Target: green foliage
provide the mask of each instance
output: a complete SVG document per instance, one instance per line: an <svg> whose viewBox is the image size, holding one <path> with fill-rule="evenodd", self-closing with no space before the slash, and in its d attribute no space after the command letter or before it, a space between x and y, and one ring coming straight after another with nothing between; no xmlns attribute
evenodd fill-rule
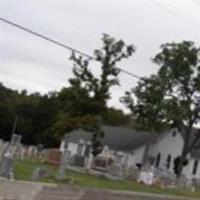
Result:
<svg viewBox="0 0 200 200"><path fill-rule="evenodd" d="M83 88L77 94L73 87L65 88L61 89L61 91L57 93L53 92L43 96L37 93L32 94L28 94L24 91L20 92L14 91L5 87L0 83L0 95L1 99L0 104L0 138L5 140L9 140L11 136L12 127L15 117L18 116L17 128L16 132L22 135L22 142L26 144L41 144L41 143L47 147L54 147L59 145L60 139L65 133L78 128L89 129L95 125L96 119L94 115L96 111L95 108L93 111L93 105ZM111 116L103 121L107 124L113 125L112 121L116 121ZM113 108L111 112L115 112ZM80 94L81 98L78 98ZM120 111L116 110L116 112L120 112ZM123 119L123 114L121 111L122 116Z"/></svg>
<svg viewBox="0 0 200 200"><path fill-rule="evenodd" d="M187 126L197 124L200 119L200 62L199 55L200 49L195 47L193 43L189 42L183 42L181 43L175 43L162 45L162 51L153 59L155 63L161 66L157 74L153 75L148 78L143 78L139 81L138 86L131 90L133 92L127 92L125 96L121 100L135 115L138 121L145 128L154 129L158 129L164 125L175 125L179 128L183 128L183 126ZM133 99L131 93L135 94Z"/></svg>
<svg viewBox="0 0 200 200"><path fill-rule="evenodd" d="M182 159L179 170L179 176L182 169L184 160L187 154L193 149L200 139L200 134L197 134L195 142L192 142L192 129L195 125L200 123L200 48L195 46L192 42L184 41L180 43L169 43L161 46L161 52L156 55L153 61L160 66L158 73L147 78L143 78L139 81L138 86L134 88L131 92L127 92L125 96L121 100L134 114L138 128L153 131L161 131L171 126L176 126L185 136L185 141L181 159ZM132 97L132 93L134 94L134 98Z"/></svg>
<svg viewBox="0 0 200 200"><path fill-rule="evenodd" d="M46 133L47 129L53 123L54 116L57 111L56 103L55 102L55 98L52 94L41 96L40 94L36 93L29 95L24 91L20 92L14 91L5 87L1 83L0 92L1 99L0 104L0 138L6 140L10 140L12 128L13 123L16 116L18 116L18 119L16 132L22 135L22 142L26 144L38 144L42 143L48 146L53 146L59 143L56 141L52 135Z"/></svg>
<svg viewBox="0 0 200 200"><path fill-rule="evenodd" d="M131 120L130 117L131 119L130 115L125 115L122 110L117 109L113 108L108 108L106 115L104 118L104 124L113 125L111 126L129 125L129 124Z"/></svg>
<svg viewBox="0 0 200 200"><path fill-rule="evenodd" d="M106 34L104 34L102 39L103 47L100 49L94 51L94 56L95 60L99 62L101 71L99 77L94 75L89 67L91 63L90 59L86 59L81 56L76 57L75 53L72 54L71 59L74 63L73 71L75 78L69 80L73 88L78 91L83 90L87 92L87 109L86 114L94 115L94 118L97 119L96 124L99 124L95 128L93 136L93 155L95 156L101 152L102 146L101 140L102 138L102 134L101 125L100 121L107 116L107 102L110 98L110 91L111 87L119 84L118 76L120 72L116 65L121 61L129 57L134 53L135 49L134 45L127 45L121 40L117 40L110 36ZM78 95L79 101L85 101L84 96Z"/></svg>
<svg viewBox="0 0 200 200"><path fill-rule="evenodd" d="M119 84L118 76L120 72L116 65L121 61L131 56L135 49L133 45L127 45L121 40L116 40L112 37L108 35L104 34L102 39L103 47L100 49L94 51L94 58L99 61L101 72L100 77L95 76L89 68L90 64L90 59L85 59L81 56L77 57L73 52L71 58L74 63L74 67L73 71L75 78L71 79L70 80L71 85L76 87L77 89L84 88L88 92L88 96L90 96L92 101L96 108L96 115L101 114L106 111L106 105L107 101L110 97L110 89L111 87Z"/></svg>
<svg viewBox="0 0 200 200"><path fill-rule="evenodd" d="M58 145L61 137L67 132L79 128L90 129L95 133L93 138L94 142L94 151L99 152L99 146L100 142L95 140L102 138L101 130L101 126L98 122L103 120L106 124L116 125L125 123L125 117L121 111L107 108L107 102L110 97L110 89L111 87L119 84L118 76L120 71L115 65L121 61L131 56L135 49L132 45L127 45L121 40L116 40L112 37L108 35L104 35L102 39L103 45L101 49L94 51L94 56L100 65L101 73L99 77L94 75L89 68L91 61L83 58L84 57L77 57L74 53L71 58L74 64L73 72L74 74L74 78L69 79L70 87L63 88L58 92L52 92L43 96L38 93L30 94L29 96L25 90L21 92L13 91L5 87L1 83L0 88L0 138L8 140L10 139L12 124L16 116L18 116L17 133L22 135L22 142L26 144L38 144L42 143L45 146L52 147Z"/></svg>
<svg viewBox="0 0 200 200"><path fill-rule="evenodd" d="M59 139L63 137L65 133L67 133L73 130L83 128L81 129L86 129L86 131L90 127L94 126L95 122L95 121L94 117L90 115L80 116L70 116L68 113L60 112L55 116L54 123L51 127L49 131L55 133L55 137Z"/></svg>

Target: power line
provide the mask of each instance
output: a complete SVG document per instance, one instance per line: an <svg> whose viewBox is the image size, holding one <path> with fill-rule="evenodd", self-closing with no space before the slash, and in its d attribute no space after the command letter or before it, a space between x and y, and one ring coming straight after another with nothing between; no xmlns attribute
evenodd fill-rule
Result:
<svg viewBox="0 0 200 200"><path fill-rule="evenodd" d="M34 35L39 37L43 39L48 41L57 45L73 52L75 52L81 55L90 59L94 59L94 57L90 56L90 55L83 52L75 49L62 43L57 41L42 34L36 32L30 29L15 23L4 18L0 18L0 20L4 22L20 29Z"/></svg>
<svg viewBox="0 0 200 200"><path fill-rule="evenodd" d="M138 79L142 79L142 77L141 77L126 70L121 68L118 68L120 71L126 74Z"/></svg>
<svg viewBox="0 0 200 200"><path fill-rule="evenodd" d="M174 10L169 9L168 7L164 6L157 2L153 1L152 2L152 3L161 9L167 11L169 13L179 17L180 18L181 18L185 21L195 26L196 26L196 28L200 29L200 24L197 23L191 20L183 15L179 13L174 11Z"/></svg>
<svg viewBox="0 0 200 200"><path fill-rule="evenodd" d="M53 39L49 37L44 35L45 34L41 34L30 29L20 25L14 22L8 20L4 18L0 18L0 22L1 21L5 23L15 27L29 33L33 35L41 38L56 45L57 45L70 51L78 53L78 54L88 58L88 59L93 60L97 60L94 57L88 54L74 48L58 41ZM142 78L135 74L132 74L134 73L128 71L121 68L118 68L120 71L128 75L138 79L140 79Z"/></svg>

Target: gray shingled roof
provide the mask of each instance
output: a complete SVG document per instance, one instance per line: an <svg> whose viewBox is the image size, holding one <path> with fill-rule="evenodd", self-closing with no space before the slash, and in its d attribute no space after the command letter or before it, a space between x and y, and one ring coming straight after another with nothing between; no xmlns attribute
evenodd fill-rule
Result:
<svg viewBox="0 0 200 200"><path fill-rule="evenodd" d="M147 142L152 140L152 136L150 136L150 133L146 132L139 132L131 129L119 127L107 126L103 126L103 130L105 134L103 141L103 143L109 147L110 149L124 151L131 151L145 144L147 144ZM69 142L73 142L77 143L81 138L85 141L90 141L93 133L79 129L73 131L69 133Z"/></svg>

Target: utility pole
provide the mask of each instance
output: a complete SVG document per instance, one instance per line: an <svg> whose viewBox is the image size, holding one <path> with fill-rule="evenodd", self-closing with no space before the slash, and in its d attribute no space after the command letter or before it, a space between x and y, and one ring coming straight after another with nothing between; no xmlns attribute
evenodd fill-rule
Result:
<svg viewBox="0 0 200 200"><path fill-rule="evenodd" d="M18 118L16 115L15 120L13 124L11 135L11 139L13 135L14 135L16 131L16 129Z"/></svg>

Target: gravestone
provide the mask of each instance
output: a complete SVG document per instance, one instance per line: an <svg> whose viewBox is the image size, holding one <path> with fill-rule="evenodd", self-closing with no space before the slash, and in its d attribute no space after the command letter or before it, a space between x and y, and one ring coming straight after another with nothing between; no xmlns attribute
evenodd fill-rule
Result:
<svg viewBox="0 0 200 200"><path fill-rule="evenodd" d="M77 155L81 156L82 154L83 156L84 142L83 140L79 140L77 151Z"/></svg>
<svg viewBox="0 0 200 200"><path fill-rule="evenodd" d="M103 172L107 172L108 170L108 161L106 157L102 156L96 156L98 157L94 158L92 165L92 169Z"/></svg>
<svg viewBox="0 0 200 200"><path fill-rule="evenodd" d="M187 179L187 177L183 175L182 175L177 179L175 181L175 185L179 187L179 188L183 188L190 189L192 186L192 180Z"/></svg>
<svg viewBox="0 0 200 200"><path fill-rule="evenodd" d="M91 153L91 142L90 141L86 143L86 145L84 155L85 157L89 157Z"/></svg>
<svg viewBox="0 0 200 200"><path fill-rule="evenodd" d="M139 174L140 174L140 170L136 167L134 166L130 166L129 168L125 170L125 178L129 180L136 180L134 181L138 180Z"/></svg>
<svg viewBox="0 0 200 200"><path fill-rule="evenodd" d="M19 157L22 161L25 157L26 148L22 145L21 146L19 156Z"/></svg>
<svg viewBox="0 0 200 200"><path fill-rule="evenodd" d="M38 167L34 170L34 171L32 175L31 180L35 181L38 180L49 177L49 173L46 169Z"/></svg>
<svg viewBox="0 0 200 200"><path fill-rule="evenodd" d="M33 146L32 152L32 156L35 157L37 156L38 152L38 150L36 146Z"/></svg>
<svg viewBox="0 0 200 200"><path fill-rule="evenodd" d="M2 162L3 156L5 153L8 147L8 143L7 142L3 142L1 147L0 154L0 164Z"/></svg>
<svg viewBox="0 0 200 200"><path fill-rule="evenodd" d="M75 155L74 158L74 165L78 167L85 167L85 157L81 155Z"/></svg>
<svg viewBox="0 0 200 200"><path fill-rule="evenodd" d="M24 156L27 158L29 158L29 146L25 146L24 148L25 148Z"/></svg>
<svg viewBox="0 0 200 200"><path fill-rule="evenodd" d="M157 185L164 188L172 188L176 186L177 184L175 183L176 179L176 175L171 172L165 169L162 169L151 167L149 170L153 172L154 176L154 185Z"/></svg>
<svg viewBox="0 0 200 200"><path fill-rule="evenodd" d="M62 164L61 163L62 155L61 151L60 151L57 149L48 149L48 152L45 153L44 151L44 157L47 161L49 164L58 165Z"/></svg>
<svg viewBox="0 0 200 200"><path fill-rule="evenodd" d="M14 160L16 156L19 149L21 140L21 136L19 135L13 134L11 140L10 144L7 146L3 154L2 159L0 170L0 176L1 176L8 179L12 179L14 178L13 169Z"/></svg>
<svg viewBox="0 0 200 200"><path fill-rule="evenodd" d="M121 179L124 179L125 177L125 171L123 167L123 166L115 164L114 162L113 164L108 167L108 173L113 176L117 177Z"/></svg>
<svg viewBox="0 0 200 200"><path fill-rule="evenodd" d="M70 159L70 151L68 149L68 137L66 134L65 139L64 148L64 152L62 153L60 165L59 172L57 178L60 180L64 179L65 175L65 171L67 167L68 163L69 165Z"/></svg>
<svg viewBox="0 0 200 200"><path fill-rule="evenodd" d="M121 179L124 179L125 177L125 170L127 167L125 163L125 157L123 153L121 152L116 152L114 159L109 166L109 163L108 166L108 173L113 176L117 177Z"/></svg>
<svg viewBox="0 0 200 200"><path fill-rule="evenodd" d="M28 148L27 155L29 158L33 156L33 146L29 146Z"/></svg>
<svg viewBox="0 0 200 200"><path fill-rule="evenodd" d="M4 150L3 151L3 147L4 143L3 140L0 139L0 164L2 159L2 158Z"/></svg>
<svg viewBox="0 0 200 200"><path fill-rule="evenodd" d="M0 176L1 176L8 179L13 179L13 160L14 162L12 154L10 152L6 152L3 157L0 170Z"/></svg>
<svg viewBox="0 0 200 200"><path fill-rule="evenodd" d="M19 135L13 134L11 140L10 144L8 146L8 151L10 151L14 157L16 155L17 151L19 151L21 139L21 136Z"/></svg>
<svg viewBox="0 0 200 200"><path fill-rule="evenodd" d="M37 147L37 156L42 157L43 157L44 150L44 146L41 144L40 143Z"/></svg>
<svg viewBox="0 0 200 200"><path fill-rule="evenodd" d="M86 144L85 146L85 142L83 140L79 140L77 151L77 153L74 157L74 165L78 167L85 167L85 162L86 154L89 154L89 145L88 148Z"/></svg>
<svg viewBox="0 0 200 200"><path fill-rule="evenodd" d="M92 150L91 142L89 142L91 141L87 142L84 154L85 160L85 166L87 170L88 168L88 170L92 168L93 156L91 152Z"/></svg>
<svg viewBox="0 0 200 200"><path fill-rule="evenodd" d="M70 160L70 151L67 150L63 153L60 166L59 171L58 179L62 180L62 178L63 180L65 176L65 172L69 164Z"/></svg>

